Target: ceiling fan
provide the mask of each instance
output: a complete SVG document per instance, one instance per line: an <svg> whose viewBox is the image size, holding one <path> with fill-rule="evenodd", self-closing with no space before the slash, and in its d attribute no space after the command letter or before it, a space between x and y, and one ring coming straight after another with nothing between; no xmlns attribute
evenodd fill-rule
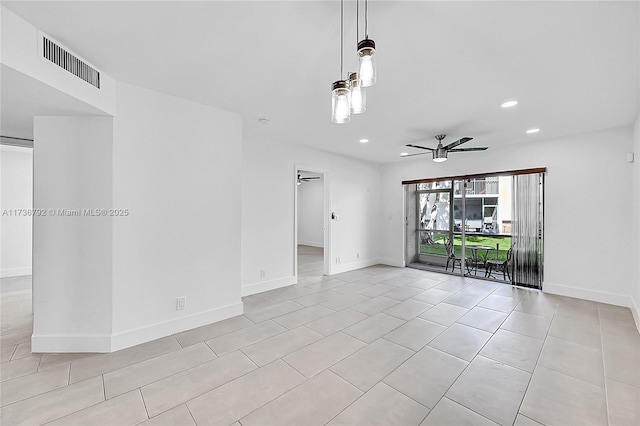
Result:
<svg viewBox="0 0 640 426"><path fill-rule="evenodd" d="M433 161L438 162L442 162L447 160L447 156L449 152L483 151L488 149L488 147L478 147L468 148L452 149L473 139L470 137L464 137L445 146L442 145L442 140L447 136L443 134L435 135L435 138L438 142L438 146L434 148L425 147L417 145L409 144L405 146L431 151L433 155ZM404 157L420 155L426 154L426 152L422 153L401 155Z"/></svg>
<svg viewBox="0 0 640 426"><path fill-rule="evenodd" d="M297 176L297 185L299 185L303 183L303 182L307 182L311 180L320 179L320 177L319 176L311 177L302 177L300 173L298 173Z"/></svg>

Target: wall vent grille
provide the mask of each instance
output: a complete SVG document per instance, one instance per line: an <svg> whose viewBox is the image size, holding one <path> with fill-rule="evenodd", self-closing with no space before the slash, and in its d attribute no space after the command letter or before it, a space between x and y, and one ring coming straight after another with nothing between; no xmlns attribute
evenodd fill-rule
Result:
<svg viewBox="0 0 640 426"><path fill-rule="evenodd" d="M50 61L95 87L100 89L100 72L95 69L74 55L52 41L45 36L43 36L43 56Z"/></svg>

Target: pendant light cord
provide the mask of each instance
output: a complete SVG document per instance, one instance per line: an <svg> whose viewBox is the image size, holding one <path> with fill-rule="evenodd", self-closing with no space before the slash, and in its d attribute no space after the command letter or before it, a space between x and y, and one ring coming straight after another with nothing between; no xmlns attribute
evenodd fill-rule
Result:
<svg viewBox="0 0 640 426"><path fill-rule="evenodd" d="M343 37L344 29L344 0L341 0L341 22L340 43L340 56L341 54L340 63L340 80L342 80L343 76L343 48L344 40L343 42L344 35Z"/></svg>
<svg viewBox="0 0 640 426"><path fill-rule="evenodd" d="M368 0L364 0L365 4L365 39L368 39Z"/></svg>
<svg viewBox="0 0 640 426"><path fill-rule="evenodd" d="M359 41L359 1L361 0L356 0L356 43L360 42Z"/></svg>

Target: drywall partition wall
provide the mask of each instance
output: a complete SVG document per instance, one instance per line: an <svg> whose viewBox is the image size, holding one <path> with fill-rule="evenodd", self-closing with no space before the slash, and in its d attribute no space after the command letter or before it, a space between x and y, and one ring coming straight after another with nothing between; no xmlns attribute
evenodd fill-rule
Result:
<svg viewBox="0 0 640 426"><path fill-rule="evenodd" d="M112 217L98 212L112 207L112 147L113 127L112 118L66 117L34 117L34 182L33 205L37 212L33 220L33 291L34 325L32 344L32 352L109 352L111 348L112 295Z"/></svg>
<svg viewBox="0 0 640 426"><path fill-rule="evenodd" d="M114 207L128 210L128 216L114 218L113 229L114 329L113 346L114 350L241 314L240 285L240 197L242 128L240 116L203 105L122 83L117 84L118 114L114 119L113 181ZM184 310L176 310L176 301L184 296L186 303Z"/></svg>
<svg viewBox="0 0 640 426"><path fill-rule="evenodd" d="M0 49L2 53L0 60L5 65L98 109L102 112L111 115L115 114L115 81L103 72L100 73L100 88L95 87L50 61L42 57L42 40L43 34L35 27L5 7L0 5ZM73 46L61 46L82 60L80 53L73 51Z"/></svg>
<svg viewBox="0 0 640 426"><path fill-rule="evenodd" d="M427 158L416 160L411 159L384 166L382 174L383 192L383 238L385 242L383 258L398 265L402 260L403 234L402 188L401 181L420 178L468 174L546 166L545 189L545 214L544 291L626 306L631 305L632 283L631 251L633 238L630 232L630 224L639 219L633 214L631 201L632 183L632 165L626 161L626 153L631 150L632 128L622 128L613 130L516 145L491 148L485 152L452 154L447 162L437 164Z"/></svg>
<svg viewBox="0 0 640 426"><path fill-rule="evenodd" d="M0 277L8 277L24 275L30 275L32 271L32 217L28 213L32 207L33 187L33 153L31 148L7 146L2 145L0 149L0 183L1 187L0 208L1 215L0 230Z"/></svg>
<svg viewBox="0 0 640 426"><path fill-rule="evenodd" d="M242 277L243 295L252 294L296 283L294 272L295 257L294 236L294 200L296 184L296 165L303 165L310 170L326 171L328 178L325 182L330 193L329 208L338 215L339 219L330 221L331 246L323 248L331 252L331 273L334 274L378 263L379 235L379 201L380 173L377 165L312 149L298 145L292 145L255 137L245 137L243 145L242 205ZM260 276L260 269L265 270L265 277ZM336 257L340 257L341 263L336 263Z"/></svg>
<svg viewBox="0 0 640 426"><path fill-rule="evenodd" d="M297 186L298 196L298 244L316 247L323 247L324 243L324 186L322 176L320 179L305 181Z"/></svg>
<svg viewBox="0 0 640 426"><path fill-rule="evenodd" d="M634 303L633 312L637 328L640 332L640 113L634 123L633 132L633 140L632 147L630 151L633 155L633 162L630 164L633 170L632 175L632 206L631 239L633 245L631 249L631 264L634 265L632 278L633 290L632 294Z"/></svg>

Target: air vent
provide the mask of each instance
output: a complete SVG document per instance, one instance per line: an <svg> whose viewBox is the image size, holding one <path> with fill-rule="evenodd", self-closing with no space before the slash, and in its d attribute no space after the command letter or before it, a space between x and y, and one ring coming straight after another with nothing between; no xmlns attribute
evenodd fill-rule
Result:
<svg viewBox="0 0 640 426"><path fill-rule="evenodd" d="M43 36L43 57L64 69L74 75L97 88L100 88L100 72L89 65L45 36Z"/></svg>

